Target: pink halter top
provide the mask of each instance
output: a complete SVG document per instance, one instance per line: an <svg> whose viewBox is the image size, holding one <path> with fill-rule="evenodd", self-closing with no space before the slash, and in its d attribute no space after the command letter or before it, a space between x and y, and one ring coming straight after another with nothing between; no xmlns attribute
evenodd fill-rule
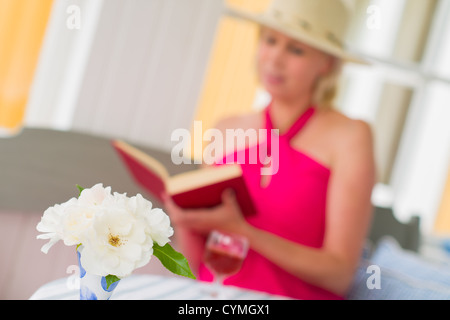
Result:
<svg viewBox="0 0 450 320"><path fill-rule="evenodd" d="M315 248L321 248L324 239L327 190L330 173L329 169L302 152L293 148L290 144L290 140L299 133L316 111L315 107L310 107L300 116L287 132L279 136L279 167L278 172L269 178L268 186L261 186L261 169L263 165L259 160L257 164L245 163L241 164L243 175L257 209L257 214L246 218L251 225L297 243ZM238 273L225 280L225 284L251 289L298 299L318 300L327 299L342 299L327 291L309 284L290 274L256 252L250 249L241 269ZM243 152L248 156L252 148L258 148L265 143L270 152L270 133L273 127L270 115L270 104L265 111L266 127L268 134L267 139L258 145L237 151L233 154L236 160L238 153ZM205 266L201 264L200 271L200 279L206 281L212 281L212 275ZM225 163L231 159L229 154L225 159Z"/></svg>

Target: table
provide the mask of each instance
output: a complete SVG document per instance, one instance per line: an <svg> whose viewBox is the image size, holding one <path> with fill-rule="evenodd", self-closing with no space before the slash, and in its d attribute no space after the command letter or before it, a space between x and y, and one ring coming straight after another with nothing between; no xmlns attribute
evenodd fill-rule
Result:
<svg viewBox="0 0 450 320"><path fill-rule="evenodd" d="M132 275L132 276L122 279L112 295L111 300L210 300L212 299L208 292L211 290L211 284L186 278L173 276L151 275ZM74 285L75 281L73 277L62 278L48 283L39 288L30 298L30 300L79 300L79 289ZM250 290L229 286L223 287L224 296L220 299L235 300L283 300L287 298Z"/></svg>

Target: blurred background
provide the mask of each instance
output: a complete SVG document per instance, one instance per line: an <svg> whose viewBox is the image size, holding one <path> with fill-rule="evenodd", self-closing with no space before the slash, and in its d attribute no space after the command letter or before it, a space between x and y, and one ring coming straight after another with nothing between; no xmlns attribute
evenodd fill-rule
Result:
<svg viewBox="0 0 450 320"><path fill-rule="evenodd" d="M67 261L76 255L61 247L47 257L39 251L42 241L35 240L35 226L46 208L76 195L75 183L89 187L100 181L130 195L140 192L109 146L108 139L119 138L140 146L167 162L172 173L181 168L170 167L171 133L178 128L190 129L194 120L203 120L203 131L225 116L264 108L270 97L258 86L253 67L257 30L253 24L223 16L224 5L229 4L258 12L264 10L270 0L0 0L0 230L4 239L0 247L0 298L28 298L38 286L59 276L66 276ZM373 62L370 66L345 65L336 107L350 117L364 120L371 124L375 135L378 182L373 194L373 205L392 208L397 219L405 223L413 217L419 217L421 233L425 235L447 236L450 232L450 29L450 0L348 0L355 12L348 41L351 48ZM29 264L41 263L47 274L30 277ZM53 265L44 266L44 261L53 260Z"/></svg>

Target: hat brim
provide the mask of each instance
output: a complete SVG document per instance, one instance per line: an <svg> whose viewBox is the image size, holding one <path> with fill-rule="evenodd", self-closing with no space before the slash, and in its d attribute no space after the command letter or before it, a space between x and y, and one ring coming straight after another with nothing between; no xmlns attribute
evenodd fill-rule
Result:
<svg viewBox="0 0 450 320"><path fill-rule="evenodd" d="M265 26L283 33L295 39L320 50L326 53L336 57L346 62L366 65L370 65L371 63L363 58L351 53L336 46L333 46L317 38L306 32L294 31L285 26L267 18L263 15L259 14L254 14L243 11L242 10L230 7L225 7L225 14L231 17L250 21L260 25Z"/></svg>

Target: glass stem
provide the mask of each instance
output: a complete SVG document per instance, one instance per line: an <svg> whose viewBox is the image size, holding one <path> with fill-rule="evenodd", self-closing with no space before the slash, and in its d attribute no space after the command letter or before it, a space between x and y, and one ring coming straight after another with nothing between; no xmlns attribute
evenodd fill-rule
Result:
<svg viewBox="0 0 450 320"><path fill-rule="evenodd" d="M220 293L222 290L223 282L225 277L226 276L218 274L220 275L214 275L214 278L212 290L212 296L217 299L218 298L220 298Z"/></svg>

